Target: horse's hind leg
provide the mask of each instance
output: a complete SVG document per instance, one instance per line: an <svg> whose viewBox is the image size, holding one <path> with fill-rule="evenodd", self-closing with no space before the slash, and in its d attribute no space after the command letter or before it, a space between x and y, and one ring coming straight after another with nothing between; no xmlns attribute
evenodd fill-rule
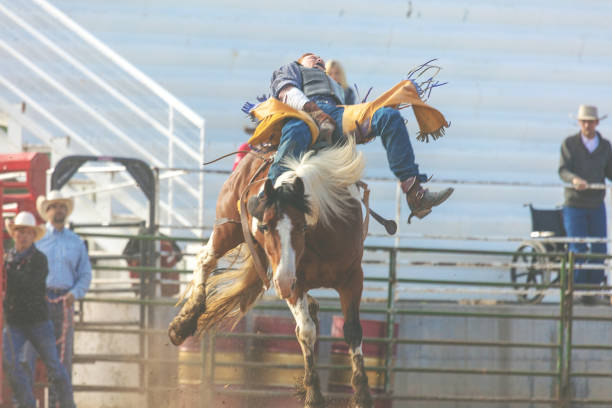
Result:
<svg viewBox="0 0 612 408"><path fill-rule="evenodd" d="M185 339L196 332L198 318L206 311L206 281L209 275L217 265L218 261L224 254L238 245L243 241L242 232L239 225L235 224L223 224L223 225L215 227L207 243L198 253L196 257L196 266L193 272L193 286L192 293L183 306L178 314L169 325L168 334L173 344L178 345L182 344Z"/></svg>
<svg viewBox="0 0 612 408"><path fill-rule="evenodd" d="M298 395L303 400L305 408L321 408L325 406L325 401L321 393L319 376L314 366L315 362L314 349L317 337L318 311L318 304L313 298L306 294L299 298L293 306L288 300L287 302L296 322L296 336L301 347L304 359L305 372L302 384L299 384Z"/></svg>
<svg viewBox="0 0 612 408"><path fill-rule="evenodd" d="M351 384L354 391L353 404L355 408L372 408L373 404L364 365L364 360L362 350L362 328L359 317L359 308L363 285L363 274L360 270L359 273L354 274L354 278L344 287L337 289L340 296L341 306L345 321L343 328L345 340L349 346L352 369L352 373Z"/></svg>

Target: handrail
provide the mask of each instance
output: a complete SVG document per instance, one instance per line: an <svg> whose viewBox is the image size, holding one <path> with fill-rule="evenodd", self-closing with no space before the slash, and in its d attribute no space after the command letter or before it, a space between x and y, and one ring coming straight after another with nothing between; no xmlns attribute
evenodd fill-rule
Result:
<svg viewBox="0 0 612 408"><path fill-rule="evenodd" d="M9 81L4 76L0 75L0 83L17 95L30 106L39 112L50 122L56 126L72 138L85 149L94 155L101 155L101 152L90 145L74 131L38 103L28 95L15 86ZM32 123L28 123L20 120L21 115L13 115L23 126L29 129L35 129L37 136L44 135L48 137L51 141L51 136L47 131ZM4 101L0 97L0 103L5 105ZM10 106L3 106L3 110L5 108L10 109Z"/></svg>
<svg viewBox="0 0 612 408"><path fill-rule="evenodd" d="M395 234L395 238L416 239L447 240L476 241L501 242L530 242L535 241L545 243L612 243L612 237L608 238L582 237L543 237L539 238L523 237L495 236L463 236L443 234L419 233L403 233L399 232ZM229 175L232 172L228 170L200 168L178 167L158 167L159 172L167 172L159 177L163 179L172 177L176 177L190 173L209 174L225 174ZM106 186L102 188L84 191L77 193L80 195L108 191L125 187L132 186L134 182L128 182L115 185ZM202 225L200 219L197 227L184 223L181 225L172 225L169 223L159 226L170 229L188 229L199 228L203 230L212 230L213 226ZM125 168L121 166L115 166L109 169L97 167L89 169L87 168L79 169L79 173L95 172L96 173L125 171ZM383 180L395 182L395 179L382 177L369 177L364 180L368 182ZM386 233L369 233L368 235L374 237L391 237ZM516 184L511 182L507 183L485 182L493 185L512 186ZM537 187L541 185L537 183L519 183L523 185ZM552 187L566 187L569 185L561 184L549 185ZM441 183L445 181L432 179L431 182L437 181ZM195 189L191 188L192 194L196 195ZM401 206L398 206L397 212L401 212ZM468 180L463 182L470 183Z"/></svg>
<svg viewBox="0 0 612 408"><path fill-rule="evenodd" d="M8 16L25 30L62 58L67 61L78 70L118 100L168 138L172 138L172 131L168 129L132 102L120 92L111 86L104 80L90 70L57 45L44 36L38 31L18 16L13 13L0 3L0 10ZM196 160L200 160L200 157L196 154L180 139L175 139L174 142L178 144L186 153ZM203 124L203 118L200 122Z"/></svg>
<svg viewBox="0 0 612 408"><path fill-rule="evenodd" d="M97 134L108 131L112 139L127 147L128 154L143 158L156 167L175 166L175 149L179 152L181 159L186 158L197 167L204 161L205 120L150 78L112 50L46 0L25 0L20 4L0 3L0 15L13 25L17 33L33 40L29 48L13 42L13 37L0 38L0 49L8 54L16 70L24 67L33 73L28 80L41 89L52 89L55 100L67 103L72 107L98 124ZM86 125L70 124L69 119L61 113L54 112L54 107L35 102L36 96L6 75L0 77L0 83L16 96L23 100L47 121L68 135L65 146L50 141L50 137L43 132L32 132L52 147L55 154L64 155L86 151L98 156L109 153L99 151L96 147L96 139L86 133ZM183 178L166 180L168 202L160 204L167 214L167 224L174 220L183 225L191 225L189 218L197 218L200 224L204 218L204 176L200 173L196 181ZM96 70L55 36L54 32L61 32L62 36L90 48L103 62L103 68L109 67L123 79L130 81L142 92L138 99L113 85L111 79L102 69ZM62 75L39 64L30 51L45 52L87 81L73 89L72 82L64 83ZM116 105L131 114L138 123L134 135L125 123L123 113L97 109L81 92L85 94L94 88L111 106ZM159 141L152 147L144 143L149 131L167 140L167 150ZM153 101L155 106L165 107L168 113L166 117L140 103L143 97ZM184 200L197 201L197 208L182 206L178 212L174 202L177 196ZM139 203L126 196L128 207L138 213ZM69 147L69 140L77 141L80 148ZM200 147L194 149L198 136ZM196 235L203 233L198 230L192 232ZM45 31L47 26L54 30ZM41 13L45 16L40 20Z"/></svg>
<svg viewBox="0 0 612 408"><path fill-rule="evenodd" d="M110 131L117 136L124 142L140 153L143 157L150 161L156 166L163 166L164 164L140 145L132 140L128 135L104 117L83 100L67 89L27 58L0 39L0 46L10 53L14 57L24 64L71 101L82 108Z"/></svg>
<svg viewBox="0 0 612 408"><path fill-rule="evenodd" d="M199 127L204 127L204 119L163 88L160 85L107 46L90 33L84 29L58 9L45 0L32 0L38 5L67 28L73 32L107 57L129 74L155 93L159 97L182 114L194 124Z"/></svg>

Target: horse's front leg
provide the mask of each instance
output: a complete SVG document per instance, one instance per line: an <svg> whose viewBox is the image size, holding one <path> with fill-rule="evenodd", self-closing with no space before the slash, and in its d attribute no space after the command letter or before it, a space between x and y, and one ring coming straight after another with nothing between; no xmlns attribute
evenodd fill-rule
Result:
<svg viewBox="0 0 612 408"><path fill-rule="evenodd" d="M345 322L343 328L345 340L349 346L352 369L352 373L351 384L354 391L353 404L354 408L372 408L373 404L364 365L364 361L362 349L362 328L359 317L359 308L363 284L363 278L359 279L355 279L347 286L338 290ZM360 275L356 273L356 278Z"/></svg>
<svg viewBox="0 0 612 408"><path fill-rule="evenodd" d="M296 336L301 347L304 359L305 371L303 381L298 387L298 396L303 400L305 408L321 408L325 406L325 401L321 393L319 376L314 366L315 362L314 349L317 338L318 304L313 298L305 293L293 306L288 300L287 302L296 322Z"/></svg>
<svg viewBox="0 0 612 408"><path fill-rule="evenodd" d="M206 282L208 277L217 265L218 261L224 254L238 245L243 241L242 232L238 224L223 224L214 228L207 243L198 253L196 257L196 266L193 272L193 286L191 294L181 309L179 313L170 324L168 330L168 334L173 344L178 345L182 344L185 339L196 333L198 318L206 311Z"/></svg>

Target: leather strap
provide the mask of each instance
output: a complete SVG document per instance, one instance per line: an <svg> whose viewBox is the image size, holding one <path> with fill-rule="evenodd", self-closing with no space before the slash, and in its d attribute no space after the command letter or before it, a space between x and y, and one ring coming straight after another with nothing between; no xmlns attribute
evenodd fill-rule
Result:
<svg viewBox="0 0 612 408"><path fill-rule="evenodd" d="M219 226L227 223L240 224L241 224L241 221L239 221L227 218L219 218L221 219L216 219L214 223L214 226Z"/></svg>
<svg viewBox="0 0 612 408"><path fill-rule="evenodd" d="M365 213L366 213L362 228L362 241L365 241L368 233L369 225L369 197L370 191L367 184L360 180L356 182L357 187L363 189L363 194L362 201L365 207Z"/></svg>
<svg viewBox="0 0 612 408"><path fill-rule="evenodd" d="M267 275L267 272L257 250L256 250L254 241L250 231L245 200L246 194L251 186L266 180L266 177L258 180L253 180L271 163L266 160L258 169L252 177L249 183L243 191L240 197L240 214L242 230L245 242L247 245L253 257L255 268L266 289L269 289L270 285L270 280Z"/></svg>

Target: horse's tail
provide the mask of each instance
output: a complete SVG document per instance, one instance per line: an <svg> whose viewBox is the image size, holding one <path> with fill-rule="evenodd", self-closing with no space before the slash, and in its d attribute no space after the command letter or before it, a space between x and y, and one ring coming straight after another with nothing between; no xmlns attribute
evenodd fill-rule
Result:
<svg viewBox="0 0 612 408"><path fill-rule="evenodd" d="M232 327L248 312L263 293L264 289L263 284L257 273L253 258L248 250L239 267L235 269L231 268L210 276L206 283L207 298L206 303L206 311L198 318L198 332L216 328L221 323L225 326Z"/></svg>

